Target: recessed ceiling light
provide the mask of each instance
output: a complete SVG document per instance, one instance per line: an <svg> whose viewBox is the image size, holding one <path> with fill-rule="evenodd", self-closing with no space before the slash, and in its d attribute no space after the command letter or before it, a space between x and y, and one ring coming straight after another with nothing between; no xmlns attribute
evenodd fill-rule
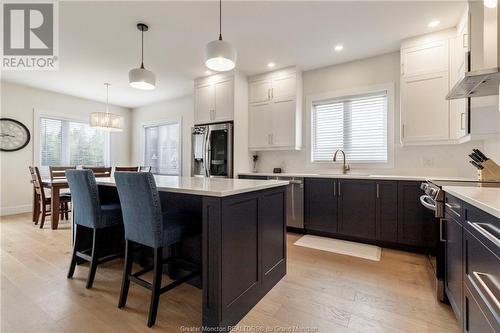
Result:
<svg viewBox="0 0 500 333"><path fill-rule="evenodd" d="M267 67L271 68L275 67L275 63L271 62L267 64Z"/></svg>
<svg viewBox="0 0 500 333"><path fill-rule="evenodd" d="M211 71L207 70L205 71L205 75L210 75L213 73Z"/></svg>
<svg viewBox="0 0 500 333"><path fill-rule="evenodd" d="M431 28L438 26L440 23L440 21L438 20L434 20L430 22L429 21L428 27Z"/></svg>
<svg viewBox="0 0 500 333"><path fill-rule="evenodd" d="M497 6L497 2L499 1L495 0L484 0L484 6L488 8L492 8L491 9L496 7Z"/></svg>
<svg viewBox="0 0 500 333"><path fill-rule="evenodd" d="M341 44L337 45L334 47L334 50L338 52L343 50L344 46L343 48L343 45L339 45Z"/></svg>

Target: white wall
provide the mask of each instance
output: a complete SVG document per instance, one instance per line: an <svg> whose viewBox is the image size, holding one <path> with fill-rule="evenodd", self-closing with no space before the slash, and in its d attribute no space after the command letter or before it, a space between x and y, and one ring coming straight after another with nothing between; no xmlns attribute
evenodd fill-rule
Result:
<svg viewBox="0 0 500 333"><path fill-rule="evenodd" d="M0 188L0 215L14 214L31 210L32 188L28 167L37 163L33 155L34 140L33 135L34 109L66 115L69 117L87 115L91 112L105 110L105 104L89 100L29 87L8 82L0 81L1 97L1 117L13 118L23 123L30 131L32 137L28 146L19 151L13 152L0 152L1 181ZM131 117L129 109L110 105L110 112L124 116L125 128L123 132L110 133L111 148L110 157L111 165L130 165L130 145L131 141L130 130Z"/></svg>
<svg viewBox="0 0 500 333"><path fill-rule="evenodd" d="M468 162L468 155L472 148L483 148L483 142L474 142L458 145L403 147L399 144L399 92L400 60L399 51L383 55L342 64L303 72L303 81L304 101L309 96L344 90L348 90L390 83L394 83L395 89L395 102L394 125L392 129L394 136L394 167L385 166L377 169L363 170L361 166L353 165L352 172L368 172L372 174L390 174L436 176L475 177L476 171ZM309 158L307 146L302 151L270 152L259 152L258 170L262 172L270 172L275 167L280 167L289 172L334 172L339 170L339 165L316 165L308 163ZM306 124L310 114L304 102L303 143L307 142L306 138L310 135L310 130Z"/></svg>
<svg viewBox="0 0 500 333"><path fill-rule="evenodd" d="M486 140L484 143L484 149L483 153L489 158L493 160L498 164L500 165L500 138L496 138L498 139L494 139Z"/></svg>
<svg viewBox="0 0 500 333"><path fill-rule="evenodd" d="M137 108L132 110L132 120L133 124L132 135L132 159L133 163L138 165L143 164L143 147L142 147L144 131L143 127L146 123L154 121L155 122L168 121L181 118L182 124L182 151L181 155L182 165L182 176L190 176L191 160L190 161L191 148L191 131L194 121L194 108L192 95L165 101Z"/></svg>

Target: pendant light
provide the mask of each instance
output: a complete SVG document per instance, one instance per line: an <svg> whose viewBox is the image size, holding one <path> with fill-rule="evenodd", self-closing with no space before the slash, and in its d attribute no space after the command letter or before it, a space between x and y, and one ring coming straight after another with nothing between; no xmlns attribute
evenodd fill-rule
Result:
<svg viewBox="0 0 500 333"><path fill-rule="evenodd" d="M104 129L111 131L123 131L123 118L122 116L109 113L109 89L110 83L103 83L106 87L106 112L94 112L90 114L90 120L89 118L90 127Z"/></svg>
<svg viewBox="0 0 500 333"><path fill-rule="evenodd" d="M151 90L155 88L156 83L156 79L154 73L146 69L145 69L143 61L144 57L144 32L148 31L149 27L143 23L137 23L137 29L141 31L141 67L133 69L129 71L129 82L131 86L138 89L147 90Z"/></svg>
<svg viewBox="0 0 500 333"><path fill-rule="evenodd" d="M228 71L234 69L237 55L237 52L234 46L228 42L224 41L222 37L222 9L221 0L219 0L219 38L207 44L205 48L205 63L207 67L211 70L216 71Z"/></svg>

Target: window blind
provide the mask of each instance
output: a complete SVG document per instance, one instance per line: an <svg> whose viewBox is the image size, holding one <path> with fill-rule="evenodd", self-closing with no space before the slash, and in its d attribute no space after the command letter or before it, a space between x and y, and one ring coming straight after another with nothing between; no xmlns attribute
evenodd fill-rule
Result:
<svg viewBox="0 0 500 333"><path fill-rule="evenodd" d="M109 165L109 135L105 130L92 128L86 123L54 118L40 117L40 151L39 162L40 170L43 175L48 175L49 170L49 166L68 165L75 165L96 166Z"/></svg>
<svg viewBox="0 0 500 333"><path fill-rule="evenodd" d="M152 167L151 172L156 174L175 175L179 175L180 145L179 139L180 131L180 124L176 122L157 126L149 126L145 128L145 164Z"/></svg>
<svg viewBox="0 0 500 333"><path fill-rule="evenodd" d="M340 149L344 150L347 160L351 162L370 163L380 163L387 162L387 93L384 91L379 93L353 96L326 101L313 104L312 119L312 144L311 161L316 162L323 162L332 161L335 150Z"/></svg>

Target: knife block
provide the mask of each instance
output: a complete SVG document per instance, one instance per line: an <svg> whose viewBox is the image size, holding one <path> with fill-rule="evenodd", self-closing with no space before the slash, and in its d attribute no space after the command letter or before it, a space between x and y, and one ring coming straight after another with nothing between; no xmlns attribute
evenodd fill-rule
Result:
<svg viewBox="0 0 500 333"><path fill-rule="evenodd" d="M478 172L480 182L481 181L500 181L500 166L490 159L486 161L481 163L484 168Z"/></svg>

